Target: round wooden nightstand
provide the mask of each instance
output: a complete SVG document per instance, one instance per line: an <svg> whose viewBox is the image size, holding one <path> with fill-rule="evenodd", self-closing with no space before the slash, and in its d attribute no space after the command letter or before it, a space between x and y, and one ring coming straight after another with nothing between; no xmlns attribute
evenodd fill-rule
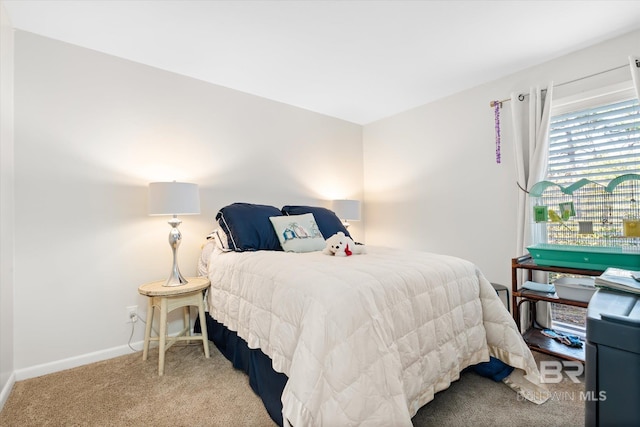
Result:
<svg viewBox="0 0 640 427"><path fill-rule="evenodd" d="M161 377L164 373L165 351L177 341L183 341L202 340L203 346L206 358L210 358L204 306L203 293L210 285L210 281L204 277L187 278L188 283L180 286L164 286L165 280L152 282L142 285L138 288L139 293L148 297L147 321L145 332L143 355L143 360L147 360L150 341L159 341L159 361L158 370ZM177 336L167 337L167 316L170 311L184 306L184 328ZM189 306L197 306L202 332L201 336L190 336L190 323ZM160 308L160 328L158 336L152 337L151 332L154 315L154 308Z"/></svg>

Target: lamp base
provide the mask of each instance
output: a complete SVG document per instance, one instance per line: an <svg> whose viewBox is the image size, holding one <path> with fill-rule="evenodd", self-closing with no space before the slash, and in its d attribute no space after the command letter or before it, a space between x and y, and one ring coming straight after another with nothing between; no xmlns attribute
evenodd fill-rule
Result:
<svg viewBox="0 0 640 427"><path fill-rule="evenodd" d="M182 275L177 276L171 275L163 285L168 287L181 286L186 284L189 283Z"/></svg>
<svg viewBox="0 0 640 427"><path fill-rule="evenodd" d="M168 240L173 252L173 263L171 273L163 286L173 287L174 286L179 286L187 284L188 282L182 275L179 269L177 261L177 251L181 241L181 234L177 227L180 225L181 221L175 216L168 222L172 228L170 232Z"/></svg>

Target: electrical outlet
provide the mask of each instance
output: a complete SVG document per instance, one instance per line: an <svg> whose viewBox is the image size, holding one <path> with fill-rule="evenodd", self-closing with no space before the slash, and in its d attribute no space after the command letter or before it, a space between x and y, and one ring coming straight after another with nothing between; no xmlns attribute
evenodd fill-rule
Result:
<svg viewBox="0 0 640 427"><path fill-rule="evenodd" d="M138 318L137 311L138 307L137 305L135 306L130 306L126 307L127 317L126 323L133 323L137 322Z"/></svg>

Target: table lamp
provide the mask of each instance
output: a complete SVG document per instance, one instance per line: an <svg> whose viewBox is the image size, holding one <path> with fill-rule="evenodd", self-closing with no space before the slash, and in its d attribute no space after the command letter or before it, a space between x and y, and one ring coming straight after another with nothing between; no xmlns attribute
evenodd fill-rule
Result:
<svg viewBox="0 0 640 427"><path fill-rule="evenodd" d="M332 205L332 209L336 214L343 222L343 224L347 229L349 226L348 220L353 220L357 221L360 220L360 202L357 200L350 200L345 199L341 200L333 200Z"/></svg>
<svg viewBox="0 0 640 427"><path fill-rule="evenodd" d="M177 261L177 251L181 241L181 234L178 228L182 221L177 218L177 215L191 215L200 213L200 204L198 188L197 184L176 182L155 182L149 184L149 215L172 215L172 219L167 222L172 227L168 238L173 254L173 264L171 272L164 286L180 286L189 282L180 273Z"/></svg>

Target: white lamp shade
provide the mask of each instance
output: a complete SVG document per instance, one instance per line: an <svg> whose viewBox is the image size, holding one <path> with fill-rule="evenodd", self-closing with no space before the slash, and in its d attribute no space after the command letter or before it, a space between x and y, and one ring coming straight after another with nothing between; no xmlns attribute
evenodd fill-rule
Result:
<svg viewBox="0 0 640 427"><path fill-rule="evenodd" d="M199 193L197 184L177 182L155 182L149 184L149 215L179 215L200 214L200 204Z"/></svg>
<svg viewBox="0 0 640 427"><path fill-rule="evenodd" d="M353 220L357 221L361 219L360 212L360 202L357 200L334 200L332 203L332 209L340 219L347 220Z"/></svg>

